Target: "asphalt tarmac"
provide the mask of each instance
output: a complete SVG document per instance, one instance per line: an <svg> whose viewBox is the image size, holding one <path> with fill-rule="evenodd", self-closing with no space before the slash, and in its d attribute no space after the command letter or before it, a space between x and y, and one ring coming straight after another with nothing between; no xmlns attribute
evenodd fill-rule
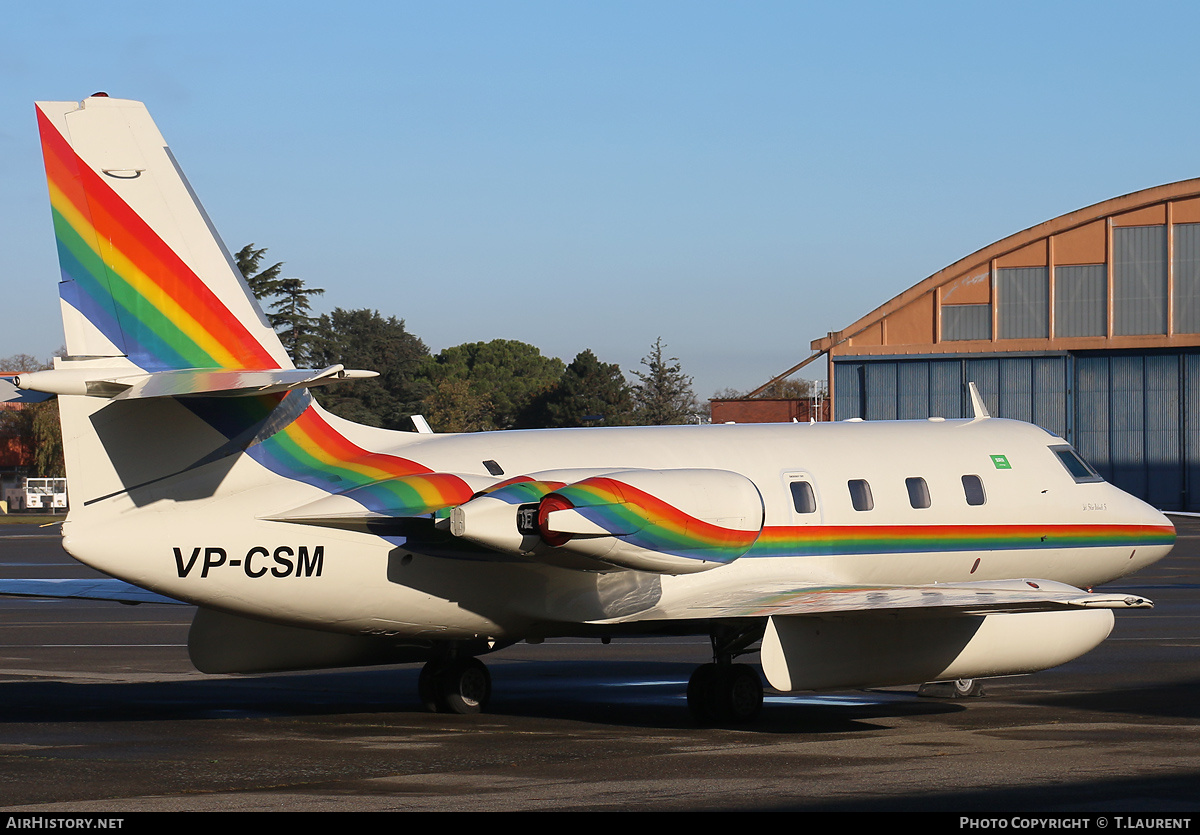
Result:
<svg viewBox="0 0 1200 835"><path fill-rule="evenodd" d="M991 680L983 698L955 700L918 697L915 687L802 696L768 694L760 721L740 729L700 728L688 716L686 678L709 657L707 640L559 641L511 647L486 658L494 683L489 713L470 717L426 714L417 699L418 666L242 677L201 675L192 668L185 651L190 607L0 599L0 810L89 812L260 810L314 811L691 810L920 811L1014 815L1126 814L1187 816L1200 811L1200 602L1200 522L1185 520L1174 552L1163 562L1112 587L1153 598L1154 611L1118 613L1116 629L1100 648L1068 665L1031 676ZM62 552L55 529L0 525L0 577L94 577Z"/></svg>

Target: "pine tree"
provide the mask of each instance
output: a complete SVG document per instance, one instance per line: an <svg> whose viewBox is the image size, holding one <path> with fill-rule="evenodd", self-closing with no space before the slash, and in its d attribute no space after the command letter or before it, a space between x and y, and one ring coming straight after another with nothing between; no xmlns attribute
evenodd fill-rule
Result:
<svg viewBox="0 0 1200 835"><path fill-rule="evenodd" d="M266 247L256 249L253 242L243 247L235 256L236 265L244 277L251 291L258 300L265 302L277 294L279 289L279 275L284 262L278 262L267 268L260 271L260 265L267 251Z"/></svg>
<svg viewBox="0 0 1200 835"><path fill-rule="evenodd" d="M664 357L665 346L660 336L651 347L651 352L640 361L647 371L634 371L640 382L633 389L637 422L643 425L657 425L680 424L691 422L700 411L692 386L692 377L683 373L678 357Z"/></svg>
<svg viewBox="0 0 1200 835"><path fill-rule="evenodd" d="M307 287L302 279L279 277L284 262L278 262L267 268L259 270L267 248L255 248L254 242L245 246L234 256L236 264L259 303L268 308L267 319L278 334L294 364L301 368L310 365L311 351L317 339L319 320L311 315L310 297L324 293L323 289Z"/></svg>
<svg viewBox="0 0 1200 835"><path fill-rule="evenodd" d="M625 425L630 422L633 410L633 401L630 387L617 364L602 363L591 350L584 350L578 354L564 372L559 382L538 401L533 408L535 425L550 427L608 426Z"/></svg>
<svg viewBox="0 0 1200 835"><path fill-rule="evenodd" d="M318 332L319 319L309 315L311 310L310 296L324 294L324 289L307 287L301 278L285 278L278 281L277 300L272 303L268 319L276 331L296 366L305 367L309 366L310 353Z"/></svg>
<svg viewBox="0 0 1200 835"><path fill-rule="evenodd" d="M349 368L371 370L379 373L378 377L320 387L313 390L320 403L332 412L344 418L369 425L395 429L407 428L409 416L422 410L421 400L429 394L431 387L420 371L429 356L427 348L419 338L407 331L404 320L381 316L378 311L369 309L345 310L337 307L332 313L319 317L318 336L309 356L314 366L323 367L339 363Z"/></svg>

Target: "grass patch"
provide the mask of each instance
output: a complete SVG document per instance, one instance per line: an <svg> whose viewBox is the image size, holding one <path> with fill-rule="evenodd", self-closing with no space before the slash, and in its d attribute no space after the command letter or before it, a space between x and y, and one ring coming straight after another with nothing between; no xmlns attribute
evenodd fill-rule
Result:
<svg viewBox="0 0 1200 835"><path fill-rule="evenodd" d="M44 525L65 521L66 514L62 513L54 515L46 514L18 513L9 513L7 514L0 514L0 525L9 524Z"/></svg>

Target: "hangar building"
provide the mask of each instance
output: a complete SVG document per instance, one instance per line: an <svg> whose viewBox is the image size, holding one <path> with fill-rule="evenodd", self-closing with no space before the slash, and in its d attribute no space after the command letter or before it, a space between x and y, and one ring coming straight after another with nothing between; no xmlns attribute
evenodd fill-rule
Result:
<svg viewBox="0 0 1200 835"><path fill-rule="evenodd" d="M813 350L828 355L834 419L905 419L970 416L966 382L975 381L992 415L1034 422L1066 438L1112 483L1162 509L1200 510L1200 179L1191 179L1128 194L1058 217L990 245L930 276L842 330L812 343Z"/></svg>

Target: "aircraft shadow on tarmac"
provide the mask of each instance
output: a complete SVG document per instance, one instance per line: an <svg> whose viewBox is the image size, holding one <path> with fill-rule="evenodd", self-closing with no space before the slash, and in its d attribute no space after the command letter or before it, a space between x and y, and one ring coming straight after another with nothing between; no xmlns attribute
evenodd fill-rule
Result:
<svg viewBox="0 0 1200 835"><path fill-rule="evenodd" d="M378 713L412 714L434 723L451 724L505 718L557 719L634 727L681 729L698 727L687 709L686 686L693 665L688 663L531 661L493 666L493 695L486 714L477 717L426 713L416 696L417 667L140 682L101 682L37 681L0 683L0 723L140 721ZM761 716L751 724L730 727L765 733L821 733L868 729L874 718L960 712L967 708L960 702L918 698L912 690L779 695L768 691Z"/></svg>

